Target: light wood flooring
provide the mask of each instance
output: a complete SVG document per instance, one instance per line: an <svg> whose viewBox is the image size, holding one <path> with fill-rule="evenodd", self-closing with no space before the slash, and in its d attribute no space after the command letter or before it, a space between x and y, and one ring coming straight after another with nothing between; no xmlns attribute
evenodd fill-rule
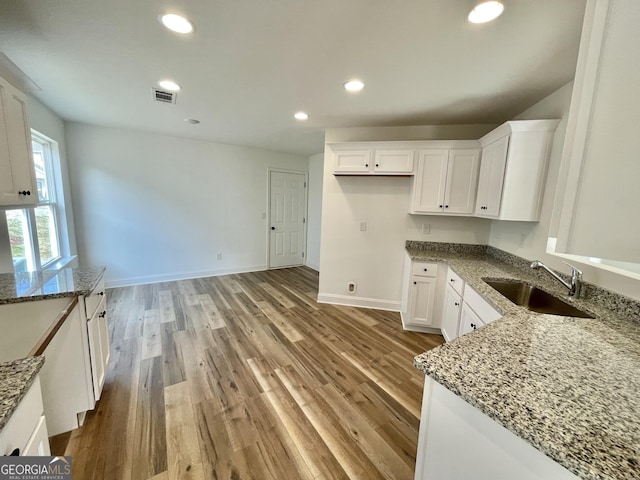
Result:
<svg viewBox="0 0 640 480"><path fill-rule="evenodd" d="M74 480L100 479L135 480L199 479L258 480L413 478L423 379L423 375L411 365L414 356L443 342L440 336L403 332L398 313L316 304L318 274L305 267L285 269L114 289L108 291L108 307L111 329L111 360L102 397L81 428L55 441L53 446L72 456Z"/></svg>

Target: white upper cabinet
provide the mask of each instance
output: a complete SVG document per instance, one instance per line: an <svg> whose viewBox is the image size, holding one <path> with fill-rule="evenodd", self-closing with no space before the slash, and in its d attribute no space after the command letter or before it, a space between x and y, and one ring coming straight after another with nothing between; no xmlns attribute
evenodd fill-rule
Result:
<svg viewBox="0 0 640 480"><path fill-rule="evenodd" d="M31 143L31 135L26 112L26 97L9 83L0 77L0 206L13 206L32 205L36 204L38 199Z"/></svg>
<svg viewBox="0 0 640 480"><path fill-rule="evenodd" d="M399 142L369 142L359 143L333 144L329 146L333 155L333 175L413 175L414 165L415 149L411 144L398 145Z"/></svg>
<svg viewBox="0 0 640 480"><path fill-rule="evenodd" d="M525 120L507 122L481 138L482 154L475 212L475 216L514 221L539 221L540 212L553 136L559 120Z"/></svg>
<svg viewBox="0 0 640 480"><path fill-rule="evenodd" d="M479 148L452 148L450 149L423 149L419 151L417 171L413 187L411 208L410 213L444 214L451 215L473 215L475 203L480 153Z"/></svg>

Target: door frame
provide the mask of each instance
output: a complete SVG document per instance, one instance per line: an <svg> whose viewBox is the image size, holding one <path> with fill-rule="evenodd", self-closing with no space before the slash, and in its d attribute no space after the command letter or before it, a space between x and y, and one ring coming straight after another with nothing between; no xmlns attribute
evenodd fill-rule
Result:
<svg viewBox="0 0 640 480"><path fill-rule="evenodd" d="M302 265L306 265L307 257L307 241L308 219L308 211L309 173L308 171L304 171L271 167L267 167L267 182L266 211L266 222L265 226L266 234L266 265L268 270L271 269L282 268L280 267L272 267L271 264L270 252L271 242L271 231L270 227L271 217L271 173L274 172L279 173L300 174L304 175L305 188L303 213L304 217L303 242L303 251L304 253Z"/></svg>

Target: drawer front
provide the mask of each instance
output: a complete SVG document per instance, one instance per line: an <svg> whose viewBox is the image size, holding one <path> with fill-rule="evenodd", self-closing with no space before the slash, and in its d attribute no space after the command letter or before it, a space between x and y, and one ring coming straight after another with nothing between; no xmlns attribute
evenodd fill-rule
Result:
<svg viewBox="0 0 640 480"><path fill-rule="evenodd" d="M449 267L447 274L447 285L451 286L459 295L463 295L464 291L464 281Z"/></svg>
<svg viewBox="0 0 640 480"><path fill-rule="evenodd" d="M437 275L438 263L416 262L412 262L412 275L417 276L435 277Z"/></svg>
<svg viewBox="0 0 640 480"><path fill-rule="evenodd" d="M87 319L91 319L94 315L103 298L105 298L105 287L104 278L102 278L92 292L86 297L85 301L86 315Z"/></svg>

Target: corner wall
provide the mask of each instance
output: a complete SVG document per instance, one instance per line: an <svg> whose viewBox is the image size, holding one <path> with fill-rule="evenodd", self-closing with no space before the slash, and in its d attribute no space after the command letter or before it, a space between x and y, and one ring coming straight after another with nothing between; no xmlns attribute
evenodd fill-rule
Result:
<svg viewBox="0 0 640 480"><path fill-rule="evenodd" d="M325 147L320 267L319 301L400 311L402 270L405 240L417 240L487 244L489 239L490 221L478 218L414 215L408 213L413 177L334 176L332 172L332 158ZM436 126L327 129L324 142L391 140L423 140L478 139L496 125L472 125L468 126ZM358 285L354 295L347 294L346 287L351 280ZM428 235L421 234L422 224L429 224L432 232ZM367 231L360 231L360 222L367 222Z"/></svg>
<svg viewBox="0 0 640 480"><path fill-rule="evenodd" d="M306 265L318 271L320 267L320 246L321 224L322 200L323 176L323 160L324 156L323 153L311 156L308 160L309 178L307 228L307 248Z"/></svg>
<svg viewBox="0 0 640 480"><path fill-rule="evenodd" d="M266 269L267 247L267 209L268 167L308 171L308 157L128 130L69 123L66 128L76 220L78 246L81 265L107 265L106 279L109 286L130 285L235 272ZM223 259L216 259L219 252Z"/></svg>

